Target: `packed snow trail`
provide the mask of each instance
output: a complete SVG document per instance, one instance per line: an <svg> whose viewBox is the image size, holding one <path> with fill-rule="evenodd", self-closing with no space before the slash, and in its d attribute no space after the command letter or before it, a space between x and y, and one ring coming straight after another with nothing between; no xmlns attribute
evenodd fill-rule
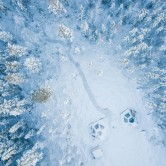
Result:
<svg viewBox="0 0 166 166"><path fill-rule="evenodd" d="M79 63L74 61L74 60L70 54L69 53L68 57L71 63L74 65L78 72L80 77L81 77L84 88L86 91L90 100L96 109L98 111L102 114L108 117L109 115L110 117L110 113L111 113L109 109L107 108L103 108L97 103L95 98L94 95L93 95L91 90L89 86L86 78L84 73L83 72L83 71Z"/></svg>
<svg viewBox="0 0 166 166"><path fill-rule="evenodd" d="M79 74L79 75L82 80L83 85L85 90L87 93L89 98L93 105L96 109L98 111L102 114L108 117L110 117L111 111L107 108L103 108L97 103L95 98L88 84L88 82L82 69L79 63L74 61L74 60L70 54L71 50L71 44L69 47L69 53L68 57L70 62L74 65ZM49 38L45 32L43 30L43 34L45 37L47 42L54 43L58 43L63 44L62 42L54 39L55 40L49 39Z"/></svg>

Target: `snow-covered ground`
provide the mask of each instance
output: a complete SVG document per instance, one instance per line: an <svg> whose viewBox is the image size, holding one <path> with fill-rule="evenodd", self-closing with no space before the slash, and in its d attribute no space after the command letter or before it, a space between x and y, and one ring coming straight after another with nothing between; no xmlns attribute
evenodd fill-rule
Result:
<svg viewBox="0 0 166 166"><path fill-rule="evenodd" d="M125 76L123 71L118 66L114 52L116 48L116 43L111 43L111 45L101 40L100 43L94 45L80 39L80 35L75 30L75 37L70 49L70 47L63 41L59 40L56 31L52 31L52 29L57 27L56 23L45 26L43 40L46 40L45 45L43 45L41 49L43 56L41 56L43 62L48 64L47 68L44 72L45 84L43 81L43 87L47 86L50 87L53 93L51 98L45 105L37 106L36 110L41 110L41 124L46 125L46 131L44 132L45 144L48 149L49 165L57 165L64 164L66 160L72 166L82 165L82 160L85 166L148 166L165 166L166 162L165 157L166 153L165 149L153 141L153 136L156 135L157 130L149 110L146 108L143 97L143 92L137 88L136 81ZM103 117L107 118L107 123L108 131L106 139L102 141L92 139L89 129L89 124ZM122 122L120 114L127 108L133 108L137 113L138 125L135 127L130 126ZM99 145L103 152L103 158L94 160L90 150ZM37 41L40 36L39 37L35 36Z"/></svg>
<svg viewBox="0 0 166 166"><path fill-rule="evenodd" d="M53 130L56 128L55 123L50 123L55 121L53 117L57 116L57 110L53 109L58 107L66 116L70 117L68 122L66 117L63 123L70 123L70 137L71 138L70 144L76 146L82 158L87 166L146 166L148 165L153 166L166 166L165 152L159 145L155 145L150 142L151 137L154 131L152 117L148 113L143 100L143 95L141 91L137 89L137 86L135 82L125 77L117 66L115 61L112 55L106 53L101 45L93 47L81 47L79 53L75 54L74 51L69 51L59 55L59 64L60 72L59 77L50 79L47 83L49 86L53 87L55 95L46 105L45 107L50 112L49 124ZM103 117L106 117L108 130L107 136L104 141L94 140L92 138L89 129L89 124ZM120 115L126 108L133 108L137 113L138 125L135 127L130 126L122 122ZM53 154L57 154L57 150L54 146L56 136L52 135L52 137L47 138L48 143L50 143L50 147L51 165L54 165L56 158ZM91 149L99 145L103 152L103 158L94 160L91 153Z"/></svg>
<svg viewBox="0 0 166 166"><path fill-rule="evenodd" d="M0 166L70 166L166 166L166 146L165 135L166 127L165 122L166 116L165 109L165 49L165 4L160 0L139 1L101 0L48 0L40 1L12 0L8 1L0 0L0 113ZM136 126L124 122L123 114L126 109L132 109L136 116ZM98 149L99 155L103 154L102 158L94 159L94 149ZM92 138L99 127L98 139ZM103 124L96 126L99 121Z"/></svg>

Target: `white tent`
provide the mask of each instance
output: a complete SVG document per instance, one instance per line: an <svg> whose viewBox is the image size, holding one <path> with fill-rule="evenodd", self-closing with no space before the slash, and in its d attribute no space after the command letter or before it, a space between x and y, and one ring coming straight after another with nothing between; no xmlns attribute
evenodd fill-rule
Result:
<svg viewBox="0 0 166 166"><path fill-rule="evenodd" d="M137 124L136 113L136 111L132 109L127 109L121 113L122 124L123 123L124 123L134 126Z"/></svg>
<svg viewBox="0 0 166 166"><path fill-rule="evenodd" d="M107 119L106 118L102 118L94 122L89 125L90 126L90 130L91 136L95 139L99 139L101 141L105 140L106 136L107 137L108 132L108 128Z"/></svg>
<svg viewBox="0 0 166 166"><path fill-rule="evenodd" d="M94 160L95 159L97 159L102 157L103 155L103 153L102 148L101 150L98 146L94 148L91 150Z"/></svg>

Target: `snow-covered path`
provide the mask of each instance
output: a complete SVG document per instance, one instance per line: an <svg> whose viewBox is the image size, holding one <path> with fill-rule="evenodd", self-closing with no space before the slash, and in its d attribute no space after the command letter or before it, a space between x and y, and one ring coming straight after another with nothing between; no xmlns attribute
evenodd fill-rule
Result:
<svg viewBox="0 0 166 166"><path fill-rule="evenodd" d="M80 77L81 77L83 84L84 87L88 95L90 100L96 109L98 111L102 114L103 114L108 117L109 115L110 117L110 113L111 113L109 109L107 108L103 108L97 103L95 98L91 91L90 86L89 88L88 82L79 63L74 61L74 60L70 54L68 56L70 61L76 68L78 72Z"/></svg>

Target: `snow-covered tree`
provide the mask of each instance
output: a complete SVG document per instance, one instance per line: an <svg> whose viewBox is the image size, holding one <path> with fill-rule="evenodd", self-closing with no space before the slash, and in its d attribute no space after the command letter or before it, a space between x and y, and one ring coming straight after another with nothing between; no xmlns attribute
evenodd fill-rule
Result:
<svg viewBox="0 0 166 166"><path fill-rule="evenodd" d="M36 90L35 90L32 95L32 99L34 102L43 103L47 102L49 99L51 95L51 89L49 88L41 88Z"/></svg>
<svg viewBox="0 0 166 166"><path fill-rule="evenodd" d="M41 69L41 62L38 58L32 57L28 57L30 58L26 58L24 63L25 67L30 71L28 72L34 73L38 73Z"/></svg>
<svg viewBox="0 0 166 166"><path fill-rule="evenodd" d="M13 38L11 34L7 32L3 31L0 31L0 40L5 41L3 42L8 42L12 40Z"/></svg>
<svg viewBox="0 0 166 166"><path fill-rule="evenodd" d="M1 12L5 12L7 9L7 8L1 1L0 4L0 10Z"/></svg>
<svg viewBox="0 0 166 166"><path fill-rule="evenodd" d="M0 113L2 114L6 114L16 116L17 116L22 114L27 111L26 110L25 106L27 103L27 101L25 99L21 100L17 98L10 100L4 100L4 103L0 105Z"/></svg>
<svg viewBox="0 0 166 166"><path fill-rule="evenodd" d="M147 9L142 9L139 14L138 17L139 21L141 21L144 17L145 19L145 15L146 16L148 12Z"/></svg>
<svg viewBox="0 0 166 166"><path fill-rule="evenodd" d="M12 74L8 74L5 78L9 83L14 84L19 84L24 82L24 79L20 73L10 73Z"/></svg>
<svg viewBox="0 0 166 166"><path fill-rule="evenodd" d="M19 67L20 67L20 63L17 61L13 61L11 62L7 61L6 64L7 70L14 72L18 71Z"/></svg>
<svg viewBox="0 0 166 166"><path fill-rule="evenodd" d="M89 26L87 22L86 21L82 23L81 28L82 33L87 37L89 33L90 29L89 31Z"/></svg>
<svg viewBox="0 0 166 166"><path fill-rule="evenodd" d="M22 2L22 0L12 0L12 3L16 4L22 11L26 11L26 9Z"/></svg>
<svg viewBox="0 0 166 166"><path fill-rule="evenodd" d="M81 5L79 11L78 18L79 20L83 20L85 14L85 10L83 6L84 5Z"/></svg>
<svg viewBox="0 0 166 166"><path fill-rule="evenodd" d="M62 14L67 12L65 8L63 7L62 3L58 0L49 0L49 4L48 8L50 12L54 13L56 15Z"/></svg>
<svg viewBox="0 0 166 166"><path fill-rule="evenodd" d="M60 36L62 38L72 41L73 35L73 33L71 29L66 26L62 24L60 25L59 26L58 36Z"/></svg>
<svg viewBox="0 0 166 166"><path fill-rule="evenodd" d="M17 160L17 162L18 166L36 166L37 163L41 161L43 157L43 153L38 151L38 149L39 149L41 148L37 145L39 144L37 143L32 147L33 148L25 152L21 158Z"/></svg>
<svg viewBox="0 0 166 166"><path fill-rule="evenodd" d="M9 159L14 155L17 153L17 148L14 144L13 146L11 146L4 151L1 157L1 160L4 161L8 160Z"/></svg>
<svg viewBox="0 0 166 166"><path fill-rule="evenodd" d="M23 84L24 78L23 72L20 72L23 66L21 65L24 60L22 56L26 54L26 48L12 43L13 39L12 35L8 32L4 31L0 31L0 42L1 48L0 52L1 56L0 57L0 130L0 165L5 166L17 165L15 160L21 157L19 156L25 151L29 149L35 142L32 141L32 136L35 137L36 136L35 132L33 133L32 131L36 131L38 130L28 126L27 121L24 116L26 112L28 114L32 106L32 105L22 93L23 88L17 84ZM2 12L0 16L1 17Z"/></svg>
<svg viewBox="0 0 166 166"><path fill-rule="evenodd" d="M36 135L36 131L33 129L29 130L28 133L23 137L26 139L28 139Z"/></svg>
<svg viewBox="0 0 166 166"><path fill-rule="evenodd" d="M25 124L24 121L20 121L18 122L12 126L9 130L9 133L14 133L15 132L21 127Z"/></svg>
<svg viewBox="0 0 166 166"><path fill-rule="evenodd" d="M8 44L7 50L10 56L17 56L21 57L21 56L26 54L26 48L18 45L12 44Z"/></svg>

